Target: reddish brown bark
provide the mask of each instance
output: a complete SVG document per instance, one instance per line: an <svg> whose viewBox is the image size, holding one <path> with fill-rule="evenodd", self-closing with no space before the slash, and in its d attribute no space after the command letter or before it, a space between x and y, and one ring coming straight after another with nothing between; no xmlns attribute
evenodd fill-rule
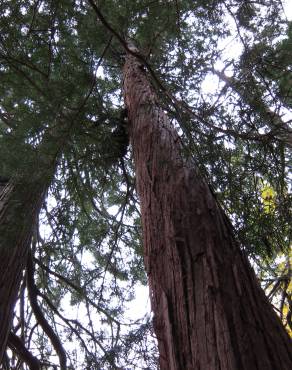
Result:
<svg viewBox="0 0 292 370"><path fill-rule="evenodd" d="M36 220L56 167L58 158L61 152L67 144L70 136L69 133L75 122L70 120L60 120L45 134L41 144L37 150L30 150L34 155L34 160L32 168L27 167L27 172L31 171L31 173L23 173L16 179L10 182L6 186L2 183L0 190L0 365L5 350L13 317L13 311L20 283L26 263L32 235L36 225Z"/></svg>
<svg viewBox="0 0 292 370"><path fill-rule="evenodd" d="M29 249L31 237L35 223L38 214L43 200L44 192L44 187L35 183L33 184L17 184L9 183L3 189L0 195L0 364L5 350L13 317L13 312L22 275L27 259L27 254Z"/></svg>
<svg viewBox="0 0 292 370"><path fill-rule="evenodd" d="M221 369L268 370L287 370L292 368L292 352L290 340L282 325L265 296L256 279L255 275L233 236L232 229L222 210L218 206L207 185L191 163L184 162L181 152L180 139L161 108L143 69L133 56L128 55L124 68L124 88L125 102L128 110L130 136L133 148L138 192L141 202L145 263L149 281L155 331L157 336L160 356L160 365L162 370L190 370L194 369L209 370Z"/></svg>

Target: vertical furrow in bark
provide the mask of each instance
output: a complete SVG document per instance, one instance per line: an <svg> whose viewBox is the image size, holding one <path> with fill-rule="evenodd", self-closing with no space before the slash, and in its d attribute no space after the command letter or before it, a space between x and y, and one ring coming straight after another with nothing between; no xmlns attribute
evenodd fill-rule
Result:
<svg viewBox="0 0 292 370"><path fill-rule="evenodd" d="M13 317L13 311L20 283L27 260L27 255L30 245L31 237L46 193L55 171L57 165L57 161L61 153L68 144L70 136L70 131L77 121L62 118L60 121L52 123L52 127L45 133L41 143L37 150L33 150L35 161L30 173L23 173L18 175L18 177L12 180L1 190L0 197L0 364L6 347L10 328Z"/></svg>
<svg viewBox="0 0 292 370"><path fill-rule="evenodd" d="M145 264L149 281L152 310L154 314L154 326L158 341L160 356L160 365L162 370L259 370L287 370L292 368L292 351L289 338L278 318L273 311L233 236L230 225L222 211L218 206L210 190L191 163L184 161L181 152L180 139L161 108L144 71L133 56L127 55L124 70L124 95L129 117L129 129L135 164L137 188L141 203Z"/></svg>
<svg viewBox="0 0 292 370"><path fill-rule="evenodd" d="M0 195L0 249L1 253L0 260L0 363L5 350L12 320L14 306L17 296L19 285L22 278L23 270L25 266L32 233L44 196L44 188L35 184L21 184L9 183Z"/></svg>

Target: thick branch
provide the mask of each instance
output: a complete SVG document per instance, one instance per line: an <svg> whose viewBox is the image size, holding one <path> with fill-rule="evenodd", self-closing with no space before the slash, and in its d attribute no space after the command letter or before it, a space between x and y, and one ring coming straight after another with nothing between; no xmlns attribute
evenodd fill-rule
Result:
<svg viewBox="0 0 292 370"><path fill-rule="evenodd" d="M60 366L61 370L67 370L66 363L66 353L59 338L54 331L47 321L37 301L37 288L34 281L34 271L33 260L30 252L28 257L27 264L27 283L28 295L31 306L37 321L41 326L43 330L49 338L59 358Z"/></svg>
<svg viewBox="0 0 292 370"><path fill-rule="evenodd" d="M30 370L39 370L41 369L41 365L39 360L31 354L25 346L24 344L18 336L11 332L10 332L8 340L8 346L12 351L16 352L19 357L29 366Z"/></svg>

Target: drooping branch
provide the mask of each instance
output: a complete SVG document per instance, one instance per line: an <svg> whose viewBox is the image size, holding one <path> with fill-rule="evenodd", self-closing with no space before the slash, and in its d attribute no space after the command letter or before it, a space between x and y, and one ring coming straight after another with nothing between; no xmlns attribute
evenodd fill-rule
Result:
<svg viewBox="0 0 292 370"><path fill-rule="evenodd" d="M14 333L10 332L8 339L8 347L17 354L19 358L20 358L29 366L30 370L40 370L41 368L41 364L39 360L34 356L31 353L25 346L21 339L16 335Z"/></svg>
<svg viewBox="0 0 292 370"><path fill-rule="evenodd" d="M83 296L86 301L100 312L106 316L109 320L120 326L120 322L118 321L104 309L97 304L86 295L86 292L84 288L78 286L71 281L69 279L62 275L57 273L58 272L53 271L46 266L39 260L35 258L34 257L34 261L44 270L53 276L54 276L60 280L60 282L61 282L67 285Z"/></svg>
<svg viewBox="0 0 292 370"><path fill-rule="evenodd" d="M267 122L273 128L269 134L266 134L270 136L273 135L279 140L283 141L288 145L292 147L292 131L287 124L278 113L272 110L265 102L262 98L261 93L256 89L254 93L252 92L257 85L252 76L249 76L249 83L252 83L252 86L247 90L243 84L239 81L232 77L227 76L224 72L213 69L212 71L224 82L225 82L228 87L232 88L253 111L261 116L263 120Z"/></svg>
<svg viewBox="0 0 292 370"><path fill-rule="evenodd" d="M49 299L48 297L39 291L36 293L45 301L48 306L54 313L56 315L67 325L80 341L84 349L87 353L87 354L92 355L92 354L87 347L87 346L83 338L82 338L80 329L84 330L91 338L93 340L97 343L101 350L106 354L106 349L98 339L94 337L93 333L92 333L87 329L77 320L72 320L67 318L62 315L59 311ZM73 325L78 326L78 329L74 328Z"/></svg>
<svg viewBox="0 0 292 370"><path fill-rule="evenodd" d="M38 291L34 281L34 267L31 252L29 252L27 263L27 281L28 297L34 314L38 323L39 323L43 330L49 338L59 358L60 368L62 370L66 370L67 356L62 344L59 338L46 319L37 301L37 295Z"/></svg>

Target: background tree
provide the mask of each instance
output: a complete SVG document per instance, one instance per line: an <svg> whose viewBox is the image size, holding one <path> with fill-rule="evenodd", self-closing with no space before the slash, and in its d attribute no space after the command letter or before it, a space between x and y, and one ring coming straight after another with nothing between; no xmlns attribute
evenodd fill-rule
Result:
<svg viewBox="0 0 292 370"><path fill-rule="evenodd" d="M112 133L120 123L121 83L125 35L132 37L145 55L143 62L151 76L162 106L180 132L185 158L193 158L223 204L246 251L258 266L258 271L276 286L275 296L280 297L279 309L289 306L289 288L284 279L277 285L279 274L270 265L275 257L283 252L286 259L291 237L289 223L291 200L288 187L289 135L289 119L282 115L288 107L279 96L276 73L272 77L262 70L271 70L271 64L256 55L273 55L287 38L288 24L282 16L281 3L276 1L255 3L221 1L211 2L182 2L108 1L97 4L111 29L102 25L87 2L47 1L2 1L1 6L1 159L1 175L9 177L38 166L38 161L27 154L27 145L36 148L47 129L54 127L57 117L64 116L76 122L58 159L58 166L40 217L41 233L35 233L32 251L35 265L34 280L37 287L37 299L47 321L58 335L68 355L68 366L84 368L130 366L157 368L155 356L144 351L147 335L152 330L149 320L131 326L123 317L126 301L132 298L133 288L138 281L145 283L140 236L141 232L130 152L120 161L120 143ZM40 323L33 318L24 282L20 290L13 331L44 365L54 360L54 351ZM265 213L261 193L263 183L268 183L276 194L274 212ZM241 91L214 76L212 82L218 87L207 93L204 84L215 73L222 72L242 86ZM278 114L268 118L262 106L251 106L242 93L247 91L256 96L262 95L266 108ZM82 322L62 311L69 303L84 313ZM240 48L237 54L231 56L224 48L231 41ZM24 360L9 356L7 367L17 366ZM82 349L77 352L66 344L76 338ZM279 128L279 114L286 125ZM283 274L289 277L289 262Z"/></svg>

